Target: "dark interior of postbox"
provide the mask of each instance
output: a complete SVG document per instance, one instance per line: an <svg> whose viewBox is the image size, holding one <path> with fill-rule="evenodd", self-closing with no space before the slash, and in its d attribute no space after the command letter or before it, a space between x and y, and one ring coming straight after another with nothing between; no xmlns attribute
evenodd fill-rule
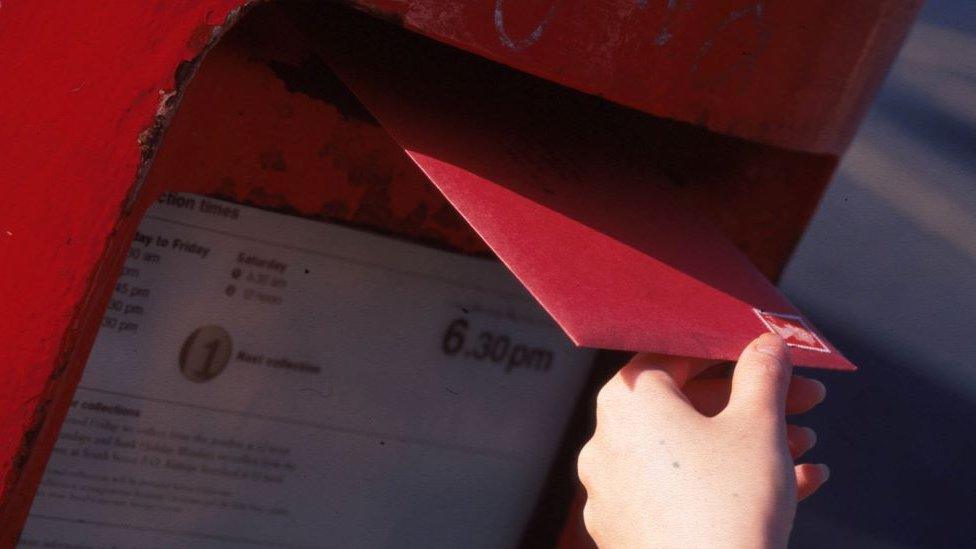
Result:
<svg viewBox="0 0 976 549"><path fill-rule="evenodd" d="M614 145L622 162L639 163L651 178L665 178L683 201L719 227L768 277L776 279L801 234L835 165L836 158L780 149L706 131L696 125L653 117L517 71L403 30L398 24L330 4L276 1L245 10L240 19L195 67L183 66L177 77L189 81L151 166L144 189L155 198L190 193L298 217L347 226L463 254L491 257L492 252L331 69L321 51L321 33L337 24L355 28L357 38L367 42L377 34L398 34L421 55L432 49L455 61L442 70L488 70L500 88L516 86L532 91L525 98L545 106L555 119L582 120L620 138ZM621 357L603 359L576 411L562 451L524 541L528 547L555 541L575 490L575 452L589 432L590 397Z"/></svg>
<svg viewBox="0 0 976 549"><path fill-rule="evenodd" d="M695 125L650 116L505 67L408 32L391 23L327 3L273 2L249 9L204 58L195 71L149 172L146 188L197 193L303 217L344 224L421 241L467 253L491 253L328 66L317 35L339 25L356 30L348 34L367 43L376 35L404 34L400 43L415 47L419 56L431 50L456 62L443 71L491 71L499 89L517 87L528 91L525 98L548 110L552 119L578 120L618 137L612 145L622 162L639 164L651 179L663 176L682 200L712 222L770 278L777 278L814 210L836 162L836 157L790 151L713 133ZM559 131L580 131L579 126L561 125Z"/></svg>

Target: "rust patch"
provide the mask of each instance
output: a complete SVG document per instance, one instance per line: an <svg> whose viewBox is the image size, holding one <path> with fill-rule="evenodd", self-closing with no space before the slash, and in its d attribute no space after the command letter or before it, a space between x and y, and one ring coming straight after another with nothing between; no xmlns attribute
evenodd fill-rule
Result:
<svg viewBox="0 0 976 549"><path fill-rule="evenodd" d="M308 55L299 65L292 65L276 60L267 60L267 65L284 84L289 92L303 94L311 98L323 101L334 106L345 118L378 125L376 120L345 86L319 57L315 55Z"/></svg>

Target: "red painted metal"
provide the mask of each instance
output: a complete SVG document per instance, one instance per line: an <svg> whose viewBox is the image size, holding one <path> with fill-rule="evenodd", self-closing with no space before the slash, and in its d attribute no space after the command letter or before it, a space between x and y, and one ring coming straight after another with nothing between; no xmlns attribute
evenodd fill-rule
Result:
<svg viewBox="0 0 976 549"><path fill-rule="evenodd" d="M0 150L2 170L0 212L0 302L3 308L0 317L0 418L0 547L13 545L95 334L97 319L109 293L105 280L116 272L135 225L131 216L143 165L159 132L157 115L166 112L166 95L174 91L176 66L202 52L216 26L224 23L236 3L230 0L206 3L191 1L136 3L9 1L0 4L0 72L4 80L0 90Z"/></svg>
<svg viewBox="0 0 976 549"><path fill-rule="evenodd" d="M307 137L325 128L339 128L327 141L347 147L348 159L373 153L392 181L421 181L404 156L366 124L340 125L319 103L289 94L280 104L312 114L287 118L267 99L253 105L251 121L237 127L238 134L206 131L232 123L227 110L212 109L258 89L282 100L285 93L266 66L246 68L230 57L220 57L198 76L179 116L159 151L158 143L194 70L192 63L232 24L243 0L157 0L142 2L4 0L0 5L0 193L0 342L0 547L13 545L87 356L113 281L143 210L164 189L190 189L297 212L384 228L474 252L485 249L448 211L443 218L410 215L419 205L440 211L442 199L425 191L392 191L393 213L372 220L369 208L338 211L325 205L370 203L355 180L335 192L288 185L291 176L314 173L317 165ZM549 79L660 116L684 121L755 142L724 138L684 126L661 125L674 140L660 151L662 167L683 184L679 192L720 226L767 274L774 275L785 261L869 98L894 54L920 2L913 0L873 0L853 3L824 0L790 3L720 0L701 6L684 1L515 1L360 0L357 6L431 37ZM290 176L278 174L271 144L288 135L299 137L286 142ZM264 141L249 139L248 130L272 136ZM358 173L353 161L335 173ZM258 171L239 161L257 156ZM269 169L260 170L262 154Z"/></svg>
<svg viewBox="0 0 976 549"><path fill-rule="evenodd" d="M866 105L900 45L922 0L878 0L855 2L831 0L776 2L761 0L482 0L459 2L440 0L365 0L362 4L383 13L394 13L408 28L542 77L660 116L690 122L727 134L792 149L837 154L847 145Z"/></svg>

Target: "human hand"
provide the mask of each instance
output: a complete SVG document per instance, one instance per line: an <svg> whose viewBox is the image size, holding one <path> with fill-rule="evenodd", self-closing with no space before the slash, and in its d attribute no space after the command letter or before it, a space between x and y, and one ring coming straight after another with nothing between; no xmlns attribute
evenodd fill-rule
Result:
<svg viewBox="0 0 976 549"><path fill-rule="evenodd" d="M597 401L597 426L593 438L583 447L578 460L579 477L588 492L583 521L596 542L603 547L786 547L798 500L811 495L830 475L825 465L794 464L793 460L812 447L817 439L811 430L786 424L784 415L805 412L823 400L825 393L822 383L792 375L785 342L776 334L765 334L750 344L741 355L731 379L694 378L712 362L655 355L637 355L599 393Z"/></svg>

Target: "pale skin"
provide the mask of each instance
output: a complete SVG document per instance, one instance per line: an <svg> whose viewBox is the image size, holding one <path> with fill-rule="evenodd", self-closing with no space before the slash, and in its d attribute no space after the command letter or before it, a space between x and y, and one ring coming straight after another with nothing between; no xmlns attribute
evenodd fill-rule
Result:
<svg viewBox="0 0 976 549"><path fill-rule="evenodd" d="M696 378L715 362L644 354L635 356L600 392L597 399L597 426L592 438L581 451L578 462L579 475L588 495L583 518L590 534L601 548L782 548L787 544L798 501L812 494L829 478L826 465L794 463L817 442L812 430L787 423L787 416L807 411L825 399L825 387L817 381L793 375L787 348L780 336L766 333L748 345L741 355L731 378Z"/></svg>

